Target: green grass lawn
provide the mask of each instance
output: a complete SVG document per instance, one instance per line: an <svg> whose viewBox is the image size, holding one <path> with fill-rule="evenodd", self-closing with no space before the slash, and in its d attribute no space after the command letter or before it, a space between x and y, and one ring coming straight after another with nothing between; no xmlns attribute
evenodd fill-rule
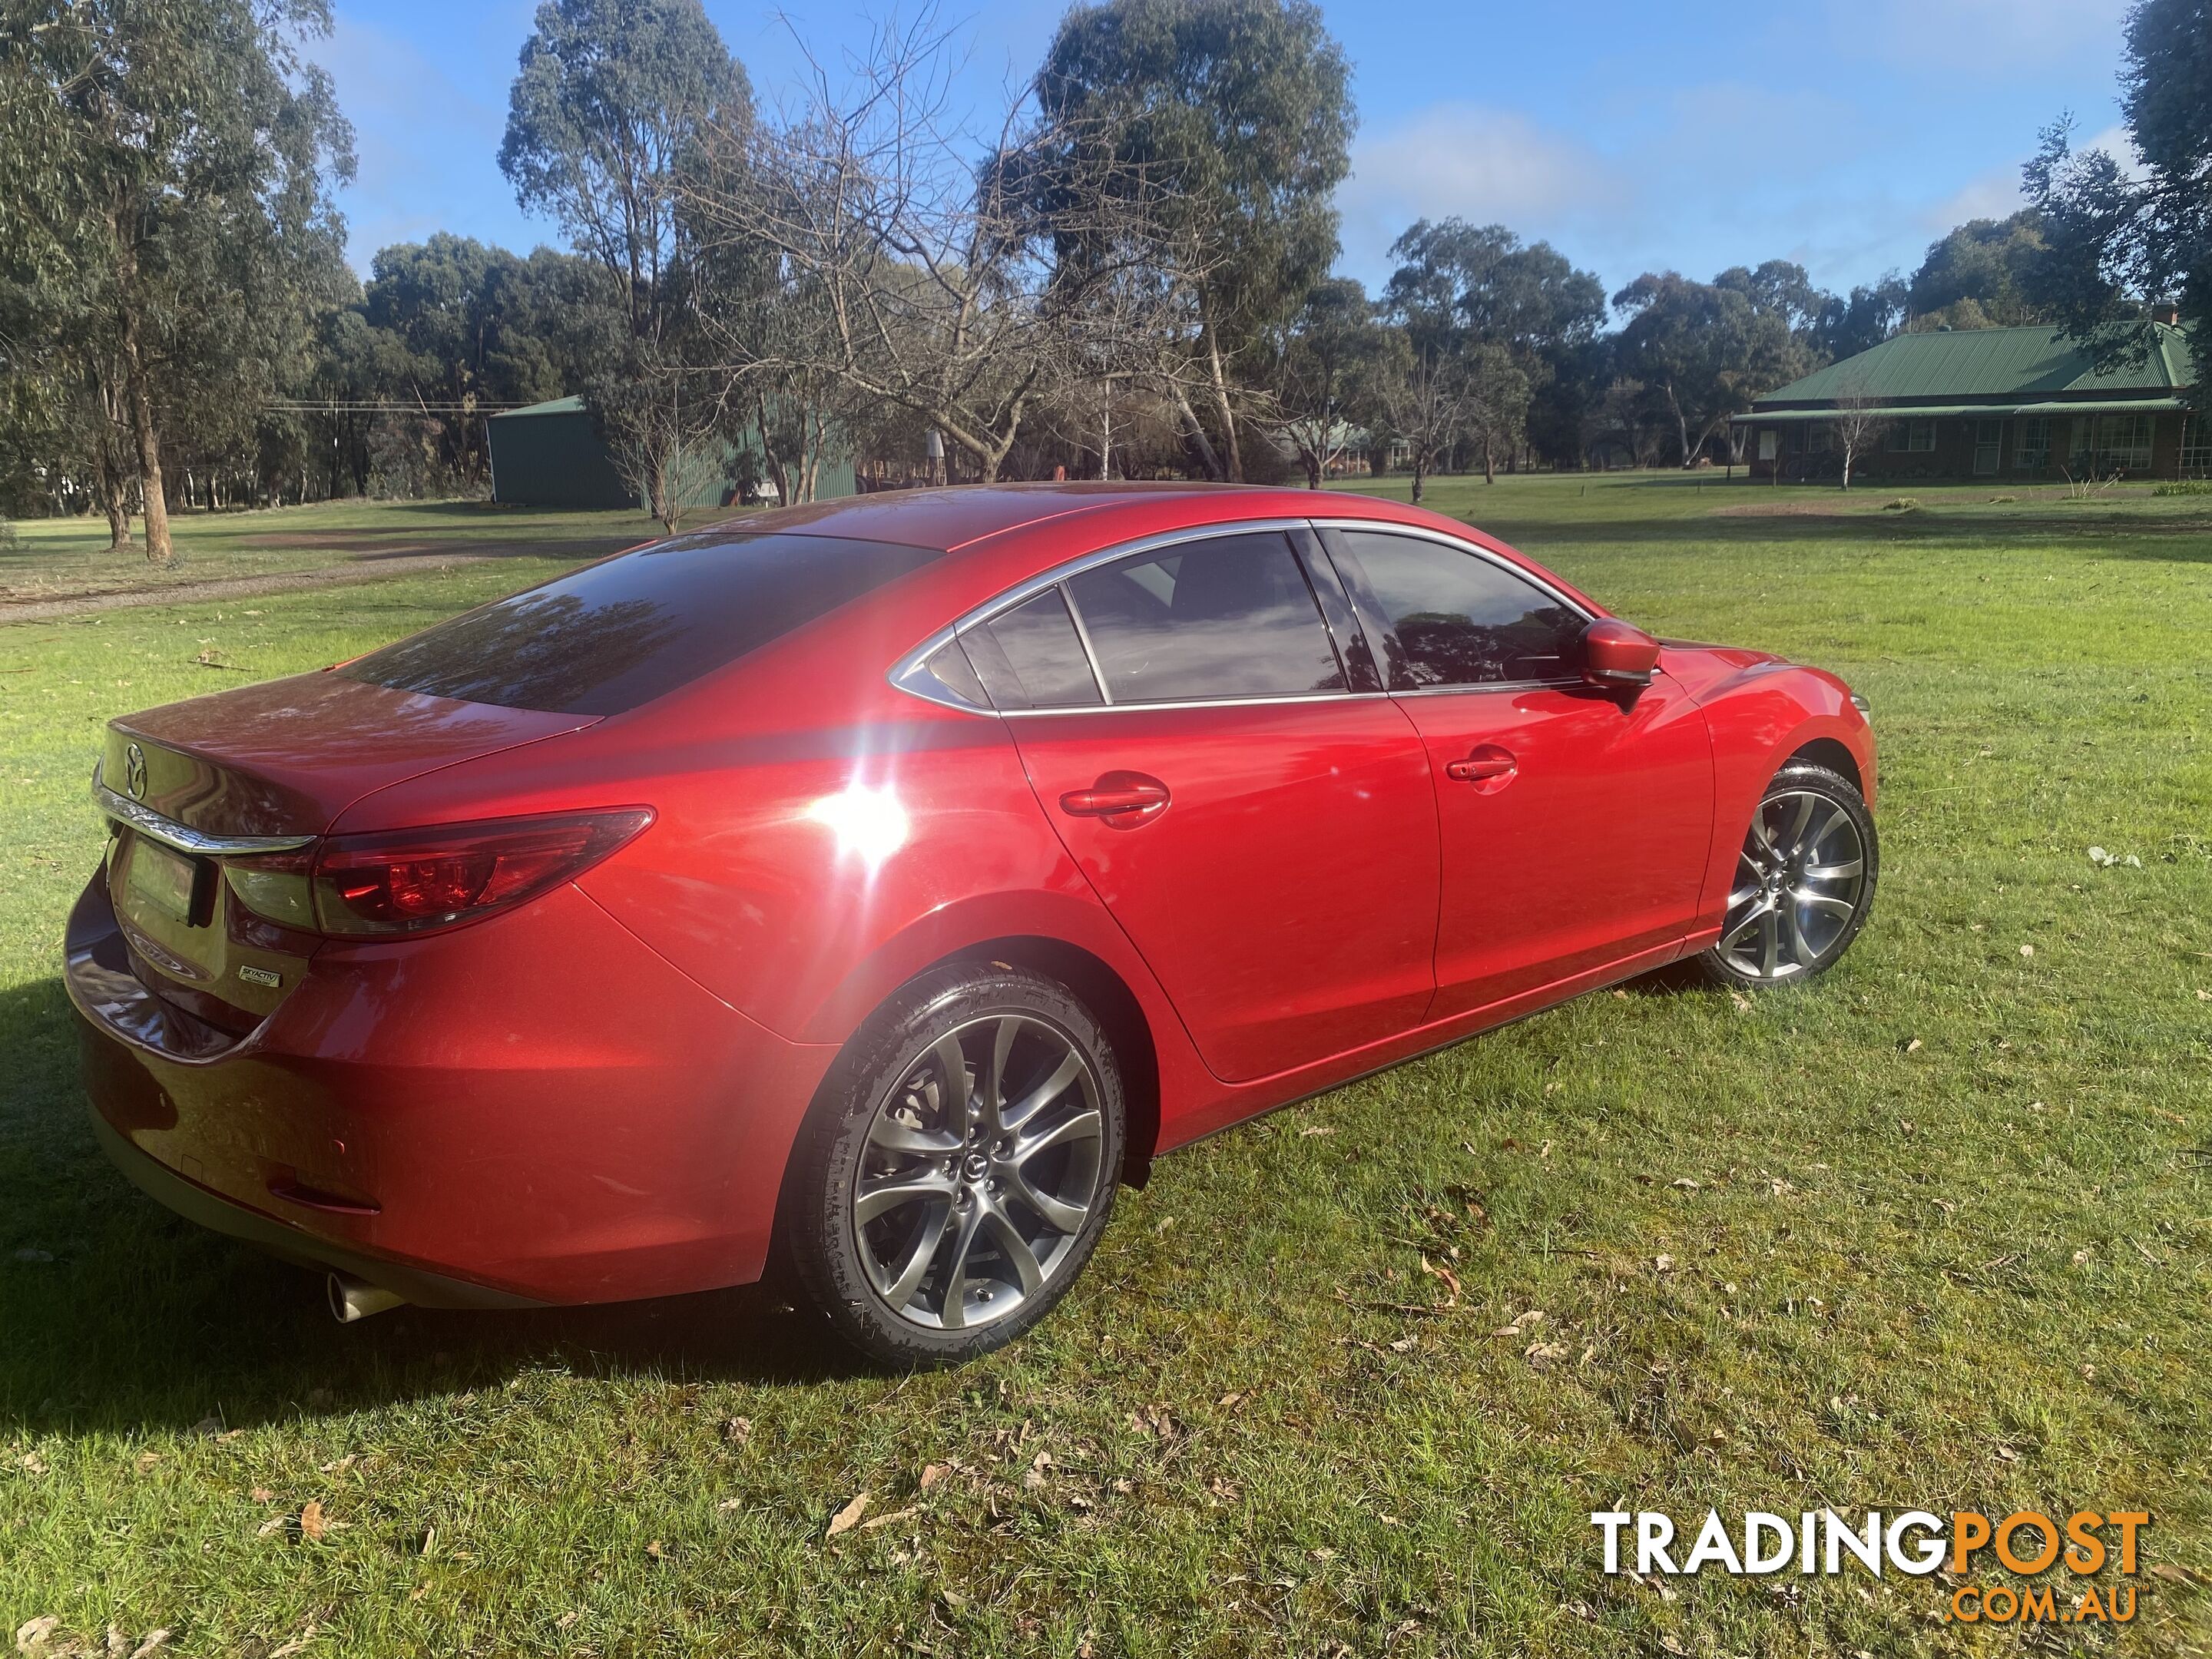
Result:
<svg viewBox="0 0 2212 1659"><path fill-rule="evenodd" d="M171 518L174 558L167 566L151 566L143 556L143 520L133 520L134 546L111 550L104 518L74 518L15 522L14 547L0 545L0 622L5 622L5 604L147 590L209 580L285 575L352 563L370 571L381 562L432 554L459 560L529 552L593 556L659 532L657 525L641 512L570 510L507 507L483 501L435 501L412 502L338 501L311 507L216 514L183 513Z"/></svg>
<svg viewBox="0 0 2212 1659"><path fill-rule="evenodd" d="M1177 1153L1123 1202L1085 1281L1029 1340L964 1370L896 1379L855 1371L808 1322L746 1292L588 1313L471 1316L406 1310L339 1328L312 1279L169 1218L107 1168L82 1121L57 939L100 840L82 793L100 722L113 714L351 653L550 569L526 560L233 605L155 605L0 632L0 1622L57 1618L56 1644L164 1629L191 1655L486 1653L1850 1655L2212 1652L2212 1182L2201 1162L2212 1046L2212 501L1914 487L1920 511L1883 511L1893 497L1636 476L1437 482L1430 504L1490 526L1655 631L1771 647L1839 671L1871 699L1883 757L1883 881L1875 917L1844 965L1811 989L1751 997L1648 983L1582 1001ZM2150 1510L2135 1624L2025 1632L1944 1624L1942 1580L1702 1577L1667 1586L1601 1577L1592 1510ZM824 1537L830 1515L864 1492L878 1526Z"/></svg>

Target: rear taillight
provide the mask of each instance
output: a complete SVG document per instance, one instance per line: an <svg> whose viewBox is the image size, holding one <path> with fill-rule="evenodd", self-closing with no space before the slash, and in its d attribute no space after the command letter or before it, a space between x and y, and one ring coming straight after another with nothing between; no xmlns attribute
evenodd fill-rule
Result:
<svg viewBox="0 0 2212 1659"><path fill-rule="evenodd" d="M653 818L650 808L494 820L404 831L333 836L299 853L222 860L229 884L240 902L254 913L288 927L337 936L382 936L419 933L472 922L521 903L579 874L639 834Z"/></svg>

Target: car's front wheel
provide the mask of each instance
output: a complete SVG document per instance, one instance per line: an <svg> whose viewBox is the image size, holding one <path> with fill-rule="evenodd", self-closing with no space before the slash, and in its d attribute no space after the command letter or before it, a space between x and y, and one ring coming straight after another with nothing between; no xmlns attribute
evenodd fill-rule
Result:
<svg viewBox="0 0 2212 1659"><path fill-rule="evenodd" d="M878 1360L900 1365L955 1364L1002 1346L1034 1325L1063 1296L1088 1259L1109 1215L1121 1159L1126 1112L1113 1050L1095 1019L1065 987L1018 968L973 962L926 973L892 998L848 1044L796 1147L786 1212L791 1256L801 1284L848 1342Z"/></svg>
<svg viewBox="0 0 2212 1659"><path fill-rule="evenodd" d="M1794 762L1773 778L1754 810L1741 849L1720 937L1697 961L1709 979L1726 986L1764 986L1803 981L1827 969L1841 957L1864 925L1870 913L1878 873L1878 844L1874 821L1856 787L1836 772L1809 763Z"/></svg>

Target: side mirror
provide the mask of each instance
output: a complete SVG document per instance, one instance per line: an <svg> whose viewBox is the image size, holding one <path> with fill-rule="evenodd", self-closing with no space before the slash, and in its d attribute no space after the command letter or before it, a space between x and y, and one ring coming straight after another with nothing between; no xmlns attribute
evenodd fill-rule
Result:
<svg viewBox="0 0 2212 1659"><path fill-rule="evenodd" d="M1609 690L1644 688L1650 684L1662 651L1658 640L1619 618L1598 618L1589 624L1583 635L1584 652L1583 678L1590 684Z"/></svg>

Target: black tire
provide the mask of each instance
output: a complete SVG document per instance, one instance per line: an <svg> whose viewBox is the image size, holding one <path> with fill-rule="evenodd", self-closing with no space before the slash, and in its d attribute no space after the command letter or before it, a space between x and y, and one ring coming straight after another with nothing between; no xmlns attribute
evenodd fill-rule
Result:
<svg viewBox="0 0 2212 1659"><path fill-rule="evenodd" d="M1126 1135L1126 1109L1114 1052L1095 1018L1066 987L1020 968L980 962L949 964L921 975L890 999L847 1044L799 1134L786 1190L784 1235L797 1281L848 1343L877 1362L902 1369L957 1364L1012 1342L1048 1313L1079 1275L1110 1215Z"/></svg>
<svg viewBox="0 0 2212 1659"><path fill-rule="evenodd" d="M1849 950L1872 912L1879 871L1879 843L1874 819L1855 784L1828 768L1802 761L1785 765L1763 793L1740 846L1720 939L1693 959L1707 981L1729 988L1765 988L1804 982L1826 971Z"/></svg>

